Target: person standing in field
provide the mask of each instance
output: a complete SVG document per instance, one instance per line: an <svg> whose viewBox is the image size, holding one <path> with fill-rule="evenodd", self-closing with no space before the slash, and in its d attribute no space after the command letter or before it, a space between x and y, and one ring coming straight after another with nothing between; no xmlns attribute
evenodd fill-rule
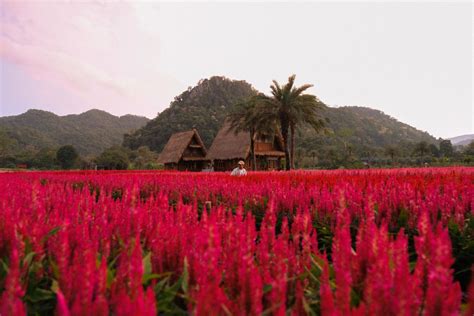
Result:
<svg viewBox="0 0 474 316"><path fill-rule="evenodd" d="M234 168L231 174L231 176L243 176L247 175L247 172L245 168L244 167L245 164L242 160L238 162L238 167Z"/></svg>

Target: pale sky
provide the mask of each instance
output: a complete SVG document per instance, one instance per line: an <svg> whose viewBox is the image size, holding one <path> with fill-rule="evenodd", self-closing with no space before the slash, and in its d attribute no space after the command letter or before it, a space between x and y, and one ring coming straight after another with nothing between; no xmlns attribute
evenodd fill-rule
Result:
<svg viewBox="0 0 474 316"><path fill-rule="evenodd" d="M290 74L297 74L297 84L314 83L313 93L330 106L357 105L379 109L401 121L428 132L437 137L450 137L474 132L473 91L473 10L471 2L334 2L269 2L251 3L184 2L178 3L93 1L19 1L7 2L0 0L0 116L20 114L30 108L44 109L61 115L82 112L92 108L98 108L117 115L136 114L152 118L167 107L174 97L203 78L218 75L249 82L260 91L268 93L272 78L284 83Z"/></svg>

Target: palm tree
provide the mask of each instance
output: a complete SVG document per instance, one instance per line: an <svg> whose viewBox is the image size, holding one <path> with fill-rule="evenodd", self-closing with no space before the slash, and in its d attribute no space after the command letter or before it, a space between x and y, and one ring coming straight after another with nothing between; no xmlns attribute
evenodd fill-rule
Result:
<svg viewBox="0 0 474 316"><path fill-rule="evenodd" d="M265 114L265 109L258 103L266 97L261 94L252 97L245 102L237 104L230 113L227 118L230 124L230 130L233 130L236 134L240 132L248 132L250 139L250 147L252 163L252 170L256 170L255 139L256 134L265 134L274 135L276 130L276 124L268 119Z"/></svg>
<svg viewBox="0 0 474 316"><path fill-rule="evenodd" d="M265 119L271 121L278 120L285 151L286 169L289 170L294 167L295 132L298 126L304 123L318 131L322 130L325 125L325 121L321 117L319 111L325 106L316 96L303 93L313 85L307 84L298 87L294 86L295 74L289 77L288 82L281 87L278 82L274 80L270 88L272 96L263 98L259 97L258 101L264 105L261 110L266 114ZM291 154L290 151L290 136L291 138Z"/></svg>

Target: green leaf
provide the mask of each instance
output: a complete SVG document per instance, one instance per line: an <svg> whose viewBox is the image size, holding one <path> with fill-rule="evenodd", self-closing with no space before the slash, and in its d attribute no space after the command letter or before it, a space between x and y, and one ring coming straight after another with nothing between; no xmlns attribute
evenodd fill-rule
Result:
<svg viewBox="0 0 474 316"><path fill-rule="evenodd" d="M33 257L37 254L33 251L29 252L24 258L23 261L23 265L22 265L23 267L28 266L30 265L33 259Z"/></svg>
<svg viewBox="0 0 474 316"><path fill-rule="evenodd" d="M185 295L186 294L188 293L189 281L189 273L188 268L189 270L189 266L186 256L184 259L184 266L182 276L183 281L182 284L182 289Z"/></svg>
<svg viewBox="0 0 474 316"><path fill-rule="evenodd" d="M39 288L36 288L33 292L25 297L25 299L33 303L55 299L55 294L50 290L43 289Z"/></svg>
<svg viewBox="0 0 474 316"><path fill-rule="evenodd" d="M0 260L0 264L2 265L0 265L7 274L9 270L9 269L8 265L1 259Z"/></svg>
<svg viewBox="0 0 474 316"><path fill-rule="evenodd" d="M307 314L312 316L317 314L316 313L314 309L308 302L305 297L305 296L302 297L302 301L303 307L304 309Z"/></svg>
<svg viewBox="0 0 474 316"><path fill-rule="evenodd" d="M115 269L107 267L107 273L106 286L109 290L114 280L115 276Z"/></svg>
<svg viewBox="0 0 474 316"><path fill-rule="evenodd" d="M164 278L155 285L154 290L156 294L160 293L164 288L167 283L168 282L171 275L170 273L170 275Z"/></svg>
<svg viewBox="0 0 474 316"><path fill-rule="evenodd" d="M359 306L361 299L361 298L357 292L353 289L352 289L350 293L350 297L351 305L352 307L356 307Z"/></svg>
<svg viewBox="0 0 474 316"><path fill-rule="evenodd" d="M57 293L59 289L59 285L57 281L53 279L52 281L51 290L53 293Z"/></svg>
<svg viewBox="0 0 474 316"><path fill-rule="evenodd" d="M153 274L153 273L151 274L144 274L143 277L143 281L142 279L143 284L145 284L149 281L155 279L159 279L163 277L168 275L170 273L157 274Z"/></svg>
<svg viewBox="0 0 474 316"><path fill-rule="evenodd" d="M272 289L272 285L270 284L265 284L263 287L263 294L265 294L271 291Z"/></svg>
<svg viewBox="0 0 474 316"><path fill-rule="evenodd" d="M113 258L111 262L107 264L107 267L110 269L112 269L118 259L120 255L120 253L118 254Z"/></svg>
<svg viewBox="0 0 474 316"><path fill-rule="evenodd" d="M59 268L57 264L52 260L50 258L49 263L50 264L53 276L55 279L59 279L60 275Z"/></svg>
<svg viewBox="0 0 474 316"><path fill-rule="evenodd" d="M148 252L142 260L144 275L148 275L152 273L151 256L151 252Z"/></svg>
<svg viewBox="0 0 474 316"><path fill-rule="evenodd" d="M55 235L61 228L61 226L56 226L58 227L55 227L48 232L41 240L42 242L46 242L50 237Z"/></svg>
<svg viewBox="0 0 474 316"><path fill-rule="evenodd" d="M183 280L182 275L174 284L167 288L167 291L174 293L174 297L176 294L182 286Z"/></svg>

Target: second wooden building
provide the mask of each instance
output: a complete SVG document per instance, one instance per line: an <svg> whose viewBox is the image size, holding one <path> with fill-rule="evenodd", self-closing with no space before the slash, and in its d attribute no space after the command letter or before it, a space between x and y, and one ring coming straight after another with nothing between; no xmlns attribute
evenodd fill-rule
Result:
<svg viewBox="0 0 474 316"><path fill-rule="evenodd" d="M252 165L250 140L250 136L248 132L244 132L236 133L230 129L230 125L226 122L218 132L208 152L207 159L213 161L214 171L229 171L236 167L239 160L244 160L248 170L252 169ZM281 167L281 160L285 155L282 142L275 136L258 135L254 138L256 159L257 163L256 170L279 170Z"/></svg>

